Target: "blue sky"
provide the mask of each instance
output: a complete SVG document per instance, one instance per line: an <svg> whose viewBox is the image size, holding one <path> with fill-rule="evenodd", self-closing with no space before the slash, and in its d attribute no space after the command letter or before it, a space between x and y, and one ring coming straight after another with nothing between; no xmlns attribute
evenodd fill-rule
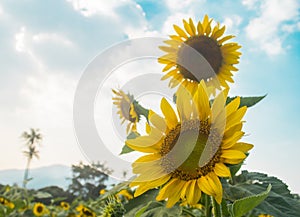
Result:
<svg viewBox="0 0 300 217"><path fill-rule="evenodd" d="M246 162L245 168L254 171L262 171L281 178L290 185L292 191L300 193L300 177L296 172L300 163L299 152L300 134L298 109L300 105L299 96L300 88L298 84L300 63L300 3L296 0L263 0L221 1L189 0L185 1L173 0L154 1L150 0L93 1L89 0L48 0L44 1L32 0L21 1L17 0L1 0L0 5L0 61L1 65L0 80L1 85L0 98L1 104L0 113L1 147L5 152L0 159L0 169L23 168L25 159L21 154L22 142L19 134L30 127L40 128L45 137L41 152L41 160L33 160L33 167L55 164L69 165L85 159L77 144L73 129L72 108L76 86L85 67L97 54L112 45L127 39L149 36L165 37L173 32L172 24L180 25L183 18L201 19L206 14L228 27L225 34L236 34L236 39L242 46L241 63L237 66L240 70L234 77L235 83L231 87L230 95L261 95L268 94L266 98L254 108L249 109L246 118L246 140L253 143L255 147Z"/></svg>

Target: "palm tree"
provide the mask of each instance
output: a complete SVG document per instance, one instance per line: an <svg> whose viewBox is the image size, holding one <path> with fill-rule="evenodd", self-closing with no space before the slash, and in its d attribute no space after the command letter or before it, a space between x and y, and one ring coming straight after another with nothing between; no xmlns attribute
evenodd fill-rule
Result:
<svg viewBox="0 0 300 217"><path fill-rule="evenodd" d="M38 129L35 129L31 128L29 132L24 131L21 137L25 140L25 144L29 150L23 151L24 154L27 158L27 163L24 174L23 184L23 188L26 188L26 185L29 179L28 178L30 166L31 159L32 161L33 157L36 157L38 160L39 158L38 152L37 148L37 145L40 145L42 140L42 135L40 134Z"/></svg>

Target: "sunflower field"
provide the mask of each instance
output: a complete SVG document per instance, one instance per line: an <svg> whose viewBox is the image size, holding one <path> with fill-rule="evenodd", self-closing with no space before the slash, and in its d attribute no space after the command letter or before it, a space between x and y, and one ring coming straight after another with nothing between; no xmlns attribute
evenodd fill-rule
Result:
<svg viewBox="0 0 300 217"><path fill-rule="evenodd" d="M300 200L299 195L291 193L287 185L278 178L261 173L243 170L244 160L251 156L251 149L256 146L243 137L248 133L244 131L244 117L248 109L254 109L255 105L267 96L244 97L240 96L231 96L230 89L239 62L241 45L232 41L234 35L224 35L225 27L205 15L202 21L196 22L191 19L183 21L182 25L174 25L175 35L171 35L159 49L166 53L157 59L163 66L163 74L162 80L169 79L169 86L174 91L173 102L163 97L160 101L152 102L160 107L160 111L155 111L136 100L135 96L125 90L112 87L112 102L116 107L121 124L126 123L126 138L120 155L124 155L133 152L139 153L140 157L132 163L132 172L135 177L111 187L97 185L94 191L83 191L85 187L72 182L72 191L64 192L58 195L41 190L32 190L15 186L2 186L0 194L0 216L7 216L108 217L230 217L300 217ZM138 126L142 119L146 120L142 131ZM107 170L102 169L103 174L110 174ZM97 182L103 183L105 176Z"/></svg>

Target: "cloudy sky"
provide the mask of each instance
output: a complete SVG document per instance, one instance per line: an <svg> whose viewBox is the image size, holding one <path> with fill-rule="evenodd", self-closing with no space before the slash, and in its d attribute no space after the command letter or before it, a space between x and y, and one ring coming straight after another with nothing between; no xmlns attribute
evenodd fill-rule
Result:
<svg viewBox="0 0 300 217"><path fill-rule="evenodd" d="M206 14L227 26L226 34L235 34L238 42L243 46L241 50L243 54L239 66L240 71L234 77L236 82L232 87L230 94L247 96L268 94L266 98L254 108L249 109L245 119L247 136L245 140L256 145L246 163L245 169L264 172L277 176L289 184L292 191L300 193L300 177L297 172L300 161L299 155L300 151L300 117L298 113L300 87L298 83L300 78L299 72L300 64L300 2L296 0L245 0L233 2L229 0L218 1L192 0L183 1L175 0L156 1L152 0L113 0L109 1L95 0L47 0L43 1L33 0L0 0L0 62L1 66L0 79L1 88L0 95L0 116L1 148L0 169L23 168L26 159L20 154L24 144L20 138L21 133L31 127L40 129L44 136L43 145L40 149L41 160L33 160L32 167L55 164L70 165L86 159L76 140L72 118L74 96L77 85L84 70L94 57L109 47L124 40L148 36L165 37L173 33L172 24L180 25L183 18L201 19ZM134 65L123 67L123 78L127 71L132 71ZM161 69L161 66L152 65L154 69ZM151 67L150 63L146 63L144 68ZM113 89L121 84L114 83ZM140 67L135 71L139 73Z"/></svg>

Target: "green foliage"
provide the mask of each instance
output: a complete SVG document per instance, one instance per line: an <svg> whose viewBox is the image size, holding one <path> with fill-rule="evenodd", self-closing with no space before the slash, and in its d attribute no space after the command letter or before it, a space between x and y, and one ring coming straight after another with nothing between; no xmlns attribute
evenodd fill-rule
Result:
<svg viewBox="0 0 300 217"><path fill-rule="evenodd" d="M275 216L295 217L299 216L300 210L300 202L295 195L291 194L286 184L285 184L279 179L275 177L271 177L262 173L243 171L239 176L235 177L235 183L231 184L223 181L224 194L225 200L233 202L240 199L257 195L262 192L271 184L272 188L269 193L269 196L261 203L251 211L251 214L256 215L262 213L266 213Z"/></svg>
<svg viewBox="0 0 300 217"><path fill-rule="evenodd" d="M125 216L125 217L129 217L133 216L139 211L145 207L150 202L154 201L158 191L155 189L151 190L150 190L139 196L129 201L124 207L126 211Z"/></svg>
<svg viewBox="0 0 300 217"><path fill-rule="evenodd" d="M121 152L120 155L129 153L135 151L129 147L125 144L123 147ZM127 135L127 139L134 139L139 136L140 136L140 134L136 132L130 132L128 136Z"/></svg>
<svg viewBox="0 0 300 217"><path fill-rule="evenodd" d="M120 155L129 153L135 151L129 147L125 144L122 148L122 150L120 154Z"/></svg>
<svg viewBox="0 0 300 217"><path fill-rule="evenodd" d="M29 177L30 163L34 156L35 157L38 159L39 159L39 151L37 150L37 146L40 145L43 137L42 136L39 132L39 129L35 129L31 128L29 131L29 132L24 131L21 136L25 142L27 149L26 151L23 151L23 153L27 158L27 162L26 167L24 173L23 184L23 188L26 188L27 183L32 179L30 178Z"/></svg>
<svg viewBox="0 0 300 217"><path fill-rule="evenodd" d="M110 169L106 168L104 164L98 163L92 163L92 165L87 164L83 164L81 161L79 165L72 165L72 170L73 176L71 180L72 182L68 187L68 191L76 196L79 196L86 200L89 198L94 199L98 197L99 195L99 191L104 188L105 188L104 181L108 179L108 175L106 175L112 172Z"/></svg>
<svg viewBox="0 0 300 217"><path fill-rule="evenodd" d="M240 107L247 106L247 107L251 107L258 103L259 102L264 98L267 96L265 94L264 96L248 97L240 97ZM237 97L228 97L226 101L226 104L230 103L230 102L236 98Z"/></svg>
<svg viewBox="0 0 300 217"><path fill-rule="evenodd" d="M233 204L229 205L229 210L231 214L232 217L241 217L245 214L253 209L258 205L264 200L266 199L266 198L269 194L271 189L271 185L269 185L266 191L256 195L254 195L236 200Z"/></svg>
<svg viewBox="0 0 300 217"><path fill-rule="evenodd" d="M158 202L150 202L150 203L146 205L146 206L139 210L135 216L136 217L180 217L182 213L182 208L179 206L174 206L171 208L166 208L164 203Z"/></svg>

